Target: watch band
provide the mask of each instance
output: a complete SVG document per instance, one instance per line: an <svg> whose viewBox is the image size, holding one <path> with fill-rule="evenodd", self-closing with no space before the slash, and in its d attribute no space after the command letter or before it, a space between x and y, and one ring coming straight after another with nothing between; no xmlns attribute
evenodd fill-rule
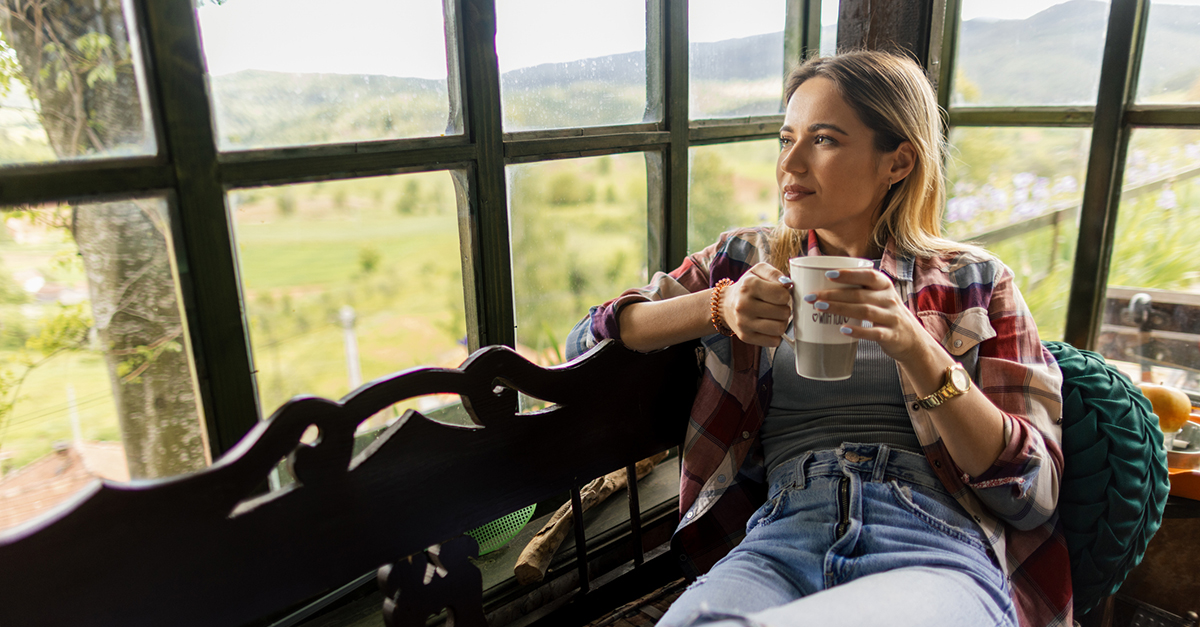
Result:
<svg viewBox="0 0 1200 627"><path fill-rule="evenodd" d="M939 406L949 399L966 393L970 387L970 377L966 377L966 387L961 389L953 383L953 375L956 370L960 370L965 374L965 368L960 364L956 363L945 370L943 385L933 393L914 402L914 409L932 409Z"/></svg>

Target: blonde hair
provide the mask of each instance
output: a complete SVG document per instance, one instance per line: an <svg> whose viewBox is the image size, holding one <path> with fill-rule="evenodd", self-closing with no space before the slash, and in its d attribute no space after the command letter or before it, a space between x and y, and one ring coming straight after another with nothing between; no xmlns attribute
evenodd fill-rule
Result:
<svg viewBox="0 0 1200 627"><path fill-rule="evenodd" d="M920 66L909 58L878 51L852 51L829 57L810 59L794 69L785 82L785 106L801 84L814 77L829 78L864 124L875 133L874 147L885 154L894 151L906 140L915 150L915 164L910 174L894 185L884 197L882 210L872 232L873 243L882 248L891 239L899 251L921 259L961 252L985 253L981 248L943 238L941 234L941 214L945 199L945 177L942 157L945 143L942 131L942 119L931 84ZM801 253L806 240L806 232L788 227L781 220L771 235L771 264L781 269L786 268L788 259Z"/></svg>

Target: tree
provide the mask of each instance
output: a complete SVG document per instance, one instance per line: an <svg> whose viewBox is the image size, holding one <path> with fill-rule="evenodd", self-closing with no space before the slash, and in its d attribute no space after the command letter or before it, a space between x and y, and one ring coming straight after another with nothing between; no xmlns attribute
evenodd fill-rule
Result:
<svg viewBox="0 0 1200 627"><path fill-rule="evenodd" d="M164 476L204 468L206 455L188 357L182 349L184 328L172 273L173 253L164 216L154 202L132 200L74 205L67 225L77 243L87 277L95 328L102 343L118 414L131 477ZM121 0L0 0L0 33L14 52L20 75L0 68L0 86L20 81L38 103L40 119L54 152L61 160L91 154L117 154L141 148L147 136Z"/></svg>

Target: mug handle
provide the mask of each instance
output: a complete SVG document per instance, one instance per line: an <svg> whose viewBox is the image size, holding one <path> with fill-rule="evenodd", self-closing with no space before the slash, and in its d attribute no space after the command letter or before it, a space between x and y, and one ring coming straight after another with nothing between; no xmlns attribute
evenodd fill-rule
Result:
<svg viewBox="0 0 1200 627"><path fill-rule="evenodd" d="M793 351L793 352L797 352L796 346L796 342L793 338L788 336L785 329L785 333L780 336L782 340L789 344ZM794 321L788 324L793 330L793 335L795 332Z"/></svg>

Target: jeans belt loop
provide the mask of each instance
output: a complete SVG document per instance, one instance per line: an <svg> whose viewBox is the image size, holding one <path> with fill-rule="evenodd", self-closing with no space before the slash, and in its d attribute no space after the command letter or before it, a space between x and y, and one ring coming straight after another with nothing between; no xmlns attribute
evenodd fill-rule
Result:
<svg viewBox="0 0 1200 627"><path fill-rule="evenodd" d="M889 461L889 455L891 451L890 446L886 444L879 444L878 450L873 469L871 480L873 482L881 483L885 480L886 471Z"/></svg>
<svg viewBox="0 0 1200 627"><path fill-rule="evenodd" d="M811 460L813 455L813 451L806 451L797 461L793 481L793 489L804 489L806 486L806 467Z"/></svg>

